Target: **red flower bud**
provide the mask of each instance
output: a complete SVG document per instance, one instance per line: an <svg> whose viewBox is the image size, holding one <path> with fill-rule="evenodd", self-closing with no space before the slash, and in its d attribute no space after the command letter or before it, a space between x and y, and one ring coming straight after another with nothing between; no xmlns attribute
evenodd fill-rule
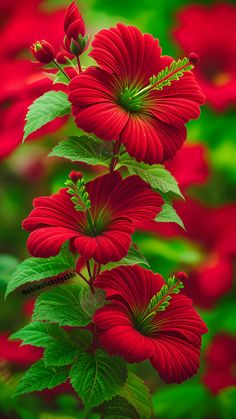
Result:
<svg viewBox="0 0 236 419"><path fill-rule="evenodd" d="M74 1L68 8L65 15L64 24L64 28L66 36L65 38L64 45L66 50L76 56L79 56L84 50L86 46L87 42L87 38L85 38L85 26L84 21Z"/></svg>
<svg viewBox="0 0 236 419"><path fill-rule="evenodd" d="M74 170L70 172L69 177L75 184L79 179L82 179L83 175L81 172L78 172Z"/></svg>
<svg viewBox="0 0 236 419"><path fill-rule="evenodd" d="M68 63L67 59L73 60L71 59L73 59L73 55L68 52L64 51L60 52L56 55L56 61L60 64L64 64Z"/></svg>
<svg viewBox="0 0 236 419"><path fill-rule="evenodd" d="M187 274L184 272L178 272L176 275L176 279L182 281L186 281L188 278Z"/></svg>
<svg viewBox="0 0 236 419"><path fill-rule="evenodd" d="M195 64L199 62L199 58L198 54L197 54L193 52L189 54L189 57L188 57L191 64Z"/></svg>
<svg viewBox="0 0 236 419"><path fill-rule="evenodd" d="M54 49L51 44L44 40L40 41L38 41L33 44L30 49L32 53L39 63L47 64L51 62L55 59L55 53Z"/></svg>

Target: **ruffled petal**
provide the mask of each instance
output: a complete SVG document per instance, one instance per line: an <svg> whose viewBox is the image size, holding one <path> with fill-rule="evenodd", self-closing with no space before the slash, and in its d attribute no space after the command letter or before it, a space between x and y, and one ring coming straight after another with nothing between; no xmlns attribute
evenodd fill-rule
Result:
<svg viewBox="0 0 236 419"><path fill-rule="evenodd" d="M199 359L201 343L201 335L207 332L207 327L198 314L192 306L192 300L183 295L176 295L171 298L170 303L166 310L157 314L154 322L157 328L157 332L156 336L153 340L155 344L155 353L151 359L152 364L159 372L163 380L169 383L179 383L195 374L199 366Z"/></svg>
<svg viewBox="0 0 236 419"><path fill-rule="evenodd" d="M72 238L77 236L77 231L75 231L60 227L47 227L43 228L40 228L30 233L27 243L27 247L30 254L36 257L43 257L47 258L48 257L57 255L59 252L63 243L68 240Z"/></svg>
<svg viewBox="0 0 236 419"><path fill-rule="evenodd" d="M77 237L74 241L74 245L79 254L88 259L93 257L96 262L103 264L110 262L118 261L124 257L127 253L131 243L131 235L134 231L134 227L131 221L127 219L117 219L109 224L106 228L104 232L94 237L82 234L77 234Z"/></svg>
<svg viewBox="0 0 236 419"><path fill-rule="evenodd" d="M123 217L129 218L135 222L152 219L158 214L161 208L163 201L160 195L152 190L149 185L137 176L130 176L123 180L119 172L117 171L110 174L102 176L87 184L87 189L92 203L92 207L96 208L96 213L100 212L102 208L107 208L111 210L110 215L112 218Z"/></svg>
<svg viewBox="0 0 236 419"><path fill-rule="evenodd" d="M120 298L129 306L131 311L135 307L139 307L140 310L147 305L154 294L156 294L164 284L163 278L158 274L154 274L150 271L142 268L137 265L130 267L119 267L102 273L95 281L95 286L104 289L109 299Z"/></svg>
<svg viewBox="0 0 236 419"><path fill-rule="evenodd" d="M151 92L150 97L150 107L149 112L158 119L170 125L179 125L187 123L191 119L195 119L199 117L200 113L200 107L205 101L205 97L196 81L193 73L187 72L178 80L172 81L170 86L166 86L161 90Z"/></svg>
<svg viewBox="0 0 236 419"><path fill-rule="evenodd" d="M50 196L41 197L34 199L33 204L35 208L31 212L27 218L23 221L22 225L24 229L31 231L38 228L49 226L55 226L77 230L79 222L83 222L83 216L75 210L73 203L71 202L69 194L68 194L65 189L58 193Z"/></svg>
<svg viewBox="0 0 236 419"><path fill-rule="evenodd" d="M154 164L162 162L163 158L163 146L161 142L159 137L159 133L155 126L155 119L148 116L140 113L141 114L132 114L129 119L122 132L120 137L122 142L125 146L129 154L133 157L139 162L142 161L149 164Z"/></svg>
<svg viewBox="0 0 236 419"><path fill-rule="evenodd" d="M92 44L93 48L90 54L96 61L100 67L111 73L114 73L124 81L135 81L136 84L144 84L148 82L150 77L158 73L162 67L161 50L157 39L154 39L150 34L142 34L136 27L123 25L119 23L115 28L105 29L101 30L96 36Z"/></svg>

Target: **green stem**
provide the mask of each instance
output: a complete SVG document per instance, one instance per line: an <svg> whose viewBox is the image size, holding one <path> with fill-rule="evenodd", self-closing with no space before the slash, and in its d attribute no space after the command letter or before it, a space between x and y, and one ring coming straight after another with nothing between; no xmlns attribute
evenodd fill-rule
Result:
<svg viewBox="0 0 236 419"><path fill-rule="evenodd" d="M114 171L115 167L119 160L119 155L121 147L121 141L120 139L116 141L113 147L113 154L110 165L110 173Z"/></svg>
<svg viewBox="0 0 236 419"><path fill-rule="evenodd" d="M70 78L66 73L59 63L57 63L57 62L54 58L53 62L54 66L62 72L63 74L67 79L68 81L72 80Z"/></svg>
<svg viewBox="0 0 236 419"><path fill-rule="evenodd" d="M80 74L82 71L82 69L79 56L75 57L77 58L77 60L79 72Z"/></svg>

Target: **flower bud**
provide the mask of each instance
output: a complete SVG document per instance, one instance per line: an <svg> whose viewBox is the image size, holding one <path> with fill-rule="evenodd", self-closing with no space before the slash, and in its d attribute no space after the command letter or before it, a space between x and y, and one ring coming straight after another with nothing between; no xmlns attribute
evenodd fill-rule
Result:
<svg viewBox="0 0 236 419"><path fill-rule="evenodd" d="M45 64L47 64L51 62L55 59L55 53L54 49L51 44L44 40L40 41L36 41L31 47L31 51L34 56L37 60L39 62Z"/></svg>
<svg viewBox="0 0 236 419"><path fill-rule="evenodd" d="M188 278L187 274L184 272L178 272L176 275L176 279L182 281L186 281Z"/></svg>
<svg viewBox="0 0 236 419"><path fill-rule="evenodd" d="M78 57L84 50L86 46L87 42L87 37L85 37L85 26L84 21L74 1L68 8L65 15L64 24L65 35L66 35L64 42L65 49L70 53Z"/></svg>
<svg viewBox="0 0 236 419"><path fill-rule="evenodd" d="M70 172L69 177L74 183L78 183L76 182L80 179L82 179L83 175L81 172L78 172L74 170Z"/></svg>
<svg viewBox="0 0 236 419"><path fill-rule="evenodd" d="M56 56L56 61L60 64L66 64L68 63L68 59L71 60L73 59L73 55L68 52L64 51L59 52Z"/></svg>
<svg viewBox="0 0 236 419"><path fill-rule="evenodd" d="M189 57L189 62L192 64L197 64L199 62L199 58L198 54L197 54L193 52L191 54L190 52L188 59Z"/></svg>

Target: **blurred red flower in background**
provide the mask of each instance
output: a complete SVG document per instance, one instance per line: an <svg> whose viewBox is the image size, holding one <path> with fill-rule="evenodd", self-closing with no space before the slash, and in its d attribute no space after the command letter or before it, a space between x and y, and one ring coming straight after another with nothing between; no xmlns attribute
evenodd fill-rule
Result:
<svg viewBox="0 0 236 419"><path fill-rule="evenodd" d="M7 361L15 366L19 366L24 367L31 364L35 362L42 357L42 350L33 346L29 345L20 346L20 342L10 341L8 333L0 333L0 361Z"/></svg>
<svg viewBox="0 0 236 419"><path fill-rule="evenodd" d="M163 162L173 157L186 139L186 131L185 124L191 119L198 118L200 111L200 105L204 103L204 96L195 80L193 73L188 71L178 80L171 81L171 84L158 91L150 84L150 79L172 63L173 58L161 55L162 51L159 45L159 41L148 34L143 34L135 27L119 24L114 28L100 31L96 36L92 44L92 50L89 55L96 60L99 67L90 67L72 81L69 86L70 90L69 100L72 102L76 125L87 132L92 132L106 141L119 140L125 146L129 154L137 160L151 164Z"/></svg>
<svg viewBox="0 0 236 419"><path fill-rule="evenodd" d="M227 387L232 386L236 386L236 338L224 333L222 333L215 336L208 349L206 353L206 359L207 363L206 370L203 377L203 381L210 390L215 394L216 394L221 390Z"/></svg>
<svg viewBox="0 0 236 419"><path fill-rule="evenodd" d="M2 10L0 31L1 41L0 45L1 79L0 104L1 108L0 149L0 158L3 158L10 154L22 141L23 133L24 119L27 111L27 107L31 104L33 100L45 92L52 89L52 82L45 78L38 64L28 61L29 52L28 51L31 44L38 39L45 38L52 44L56 51L59 50L63 37L63 29L64 9L49 11L43 10L41 0L25 0L21 2L0 2L0 10ZM54 131L65 122L65 118L47 125L43 130L39 130L32 138L36 138L48 132Z"/></svg>
<svg viewBox="0 0 236 419"><path fill-rule="evenodd" d="M176 225L172 223L163 223L145 222L140 226L142 230L149 231L170 238L182 236L197 246L201 256L201 261L200 265L192 268L189 273L189 281L186 281L185 290L194 302L204 307L211 307L216 301L230 290L232 286L233 274L233 262L236 252L236 245L235 241L236 231L236 222L235 217L236 209L236 205L232 204L226 204L222 206L211 208L206 206L194 199L187 197L185 202L175 202L174 206L183 221L186 228L186 232ZM199 183L203 183L207 180L208 172L206 157L206 151L202 145L187 145L182 148L171 162L166 165L179 182L181 188L185 189L190 186Z"/></svg>
<svg viewBox="0 0 236 419"><path fill-rule="evenodd" d="M95 315L94 320L99 330L101 345L110 353L124 357L129 362L140 362L148 358L159 373L162 379L168 383L179 383L195 374L199 366L199 361L201 342L201 335L207 332L206 326L192 306L192 301L184 295L173 295L168 306L162 311L157 311L152 317L148 317L148 306L153 296L159 292L165 283L161 276L137 265L132 267L121 267L102 273L95 281L94 285L105 290L110 303L97 311Z"/></svg>
<svg viewBox="0 0 236 419"><path fill-rule="evenodd" d="M194 51L199 54L200 62L196 69L197 78L209 103L218 111L223 111L230 105L236 105L236 27L235 23L236 19L236 9L235 5L226 3L211 5L192 5L184 8L177 14L178 26L174 33L175 38L186 54Z"/></svg>

